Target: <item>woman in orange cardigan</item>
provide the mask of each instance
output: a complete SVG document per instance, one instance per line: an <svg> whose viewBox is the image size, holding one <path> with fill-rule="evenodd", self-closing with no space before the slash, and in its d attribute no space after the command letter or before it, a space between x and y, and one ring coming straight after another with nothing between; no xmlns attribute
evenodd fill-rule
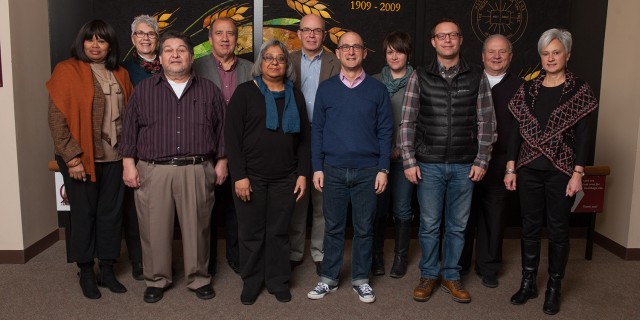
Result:
<svg viewBox="0 0 640 320"><path fill-rule="evenodd" d="M71 244L70 255L80 269L80 285L86 298L97 299L101 297L97 285L105 286L112 292L123 293L127 290L114 276L113 265L120 253L122 218L121 208L124 190L122 179L122 162L117 150L124 108L133 89L127 71L118 65L118 45L114 29L104 21L94 20L85 24L78 33L71 49L71 58L57 64L50 79L46 84L50 96L48 109L49 123L56 154L56 160L63 177L71 208ZM97 278L94 272L94 260L97 256L100 262L100 272Z"/></svg>

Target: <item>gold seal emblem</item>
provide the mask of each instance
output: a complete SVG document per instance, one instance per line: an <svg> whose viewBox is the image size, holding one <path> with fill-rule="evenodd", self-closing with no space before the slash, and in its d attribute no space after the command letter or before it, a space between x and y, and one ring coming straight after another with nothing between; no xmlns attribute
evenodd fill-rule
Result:
<svg viewBox="0 0 640 320"><path fill-rule="evenodd" d="M524 0L476 0L471 11L471 23L473 31L478 39L483 42L489 35L499 33L507 37L513 43L517 42L524 32L527 26L528 20L528 15L526 5Z"/></svg>

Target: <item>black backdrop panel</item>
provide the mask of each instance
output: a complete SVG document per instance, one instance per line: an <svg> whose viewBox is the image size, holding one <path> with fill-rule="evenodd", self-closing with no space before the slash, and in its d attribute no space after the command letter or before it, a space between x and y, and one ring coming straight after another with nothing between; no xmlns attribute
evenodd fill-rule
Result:
<svg viewBox="0 0 640 320"><path fill-rule="evenodd" d="M514 53L511 70L522 77L536 70L540 70L537 42L542 32L554 27L566 28L570 25L571 10L571 0L565 0L461 0L435 1L427 1L423 34L425 38L425 49L424 62L427 63L435 57L435 52L430 42L430 31L436 21L444 17L450 17L459 22L463 31L464 38L462 46L462 54L468 60L475 63L481 63L481 56L482 44L488 35L495 33L501 33L508 37L513 43Z"/></svg>

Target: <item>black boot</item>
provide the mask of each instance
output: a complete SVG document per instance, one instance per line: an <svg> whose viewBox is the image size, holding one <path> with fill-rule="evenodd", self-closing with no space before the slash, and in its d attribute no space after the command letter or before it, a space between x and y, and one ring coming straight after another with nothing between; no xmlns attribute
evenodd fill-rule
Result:
<svg viewBox="0 0 640 320"><path fill-rule="evenodd" d="M394 259L392 267L390 272L390 276L394 278L402 278L406 274L408 261L407 260L407 256L410 238L411 222L413 221L411 220L402 221L396 218L395 223L395 240Z"/></svg>
<svg viewBox="0 0 640 320"><path fill-rule="evenodd" d="M546 314L553 315L557 314L560 310L560 296L561 282L560 275L556 274L550 274L547 284L547 288L545 294L545 300L543 306L543 312Z"/></svg>
<svg viewBox="0 0 640 320"><path fill-rule="evenodd" d="M538 294L536 279L540 254L540 241L535 241L521 240L522 275L523 275L520 288L511 298L511 303L515 305L520 305L525 303L530 299L536 298Z"/></svg>
<svg viewBox="0 0 640 320"><path fill-rule="evenodd" d="M545 300L543 306L544 313L551 315L557 314L560 310L561 280L563 279L570 249L569 244L560 244L550 241L549 244L549 251L548 255L549 261L549 277L545 294Z"/></svg>
<svg viewBox="0 0 640 320"><path fill-rule="evenodd" d="M95 262L91 261L92 262L76 263L80 270L78 274L80 277L79 283L81 287L84 296L90 299L98 299L102 296L97 286L95 273L93 267Z"/></svg>
<svg viewBox="0 0 640 320"><path fill-rule="evenodd" d="M385 274L384 261L384 256L383 252L385 231L386 225L386 220L379 217L376 217L374 224L373 256L371 268L372 274L375 276L380 276Z"/></svg>
<svg viewBox="0 0 640 320"><path fill-rule="evenodd" d="M127 292L126 287L119 282L116 278L113 268L114 260L100 260L100 273L97 279L98 285L103 287L107 287L111 292L118 293L122 293Z"/></svg>

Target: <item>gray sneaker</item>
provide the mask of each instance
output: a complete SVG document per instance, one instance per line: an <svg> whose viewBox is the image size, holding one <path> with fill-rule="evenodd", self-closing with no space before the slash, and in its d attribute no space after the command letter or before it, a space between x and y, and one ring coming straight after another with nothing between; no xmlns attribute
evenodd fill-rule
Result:
<svg viewBox="0 0 640 320"><path fill-rule="evenodd" d="M322 282L319 282L315 288L308 292L307 296L308 298L313 300L322 299L327 293L336 291L338 287L336 286L331 286Z"/></svg>
<svg viewBox="0 0 640 320"><path fill-rule="evenodd" d="M359 296L360 301L367 303L373 303L375 300L375 295L372 288L371 288L369 284L366 283L358 286L353 286L353 289Z"/></svg>

